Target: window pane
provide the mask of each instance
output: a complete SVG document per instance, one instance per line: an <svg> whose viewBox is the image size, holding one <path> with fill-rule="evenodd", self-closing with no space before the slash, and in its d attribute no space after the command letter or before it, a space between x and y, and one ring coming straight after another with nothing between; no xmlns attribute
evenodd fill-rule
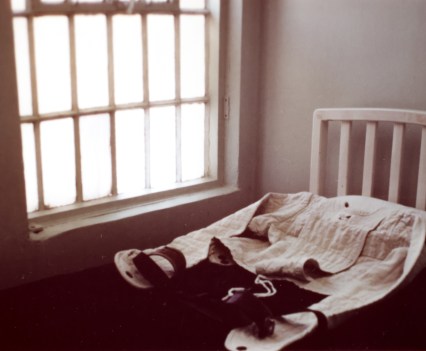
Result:
<svg viewBox="0 0 426 351"><path fill-rule="evenodd" d="M77 75L78 97L78 101L79 107L84 108L103 106L108 105L108 70L107 51L106 28L106 20L104 15L94 15L92 16L75 16L76 40Z"/></svg>
<svg viewBox="0 0 426 351"><path fill-rule="evenodd" d="M80 121L81 159L82 165L82 175L83 199L88 200L108 196L111 192L111 163L110 132L109 115L103 114L101 115L82 117Z"/></svg>
<svg viewBox="0 0 426 351"><path fill-rule="evenodd" d="M187 105L182 105L182 128L181 126L182 134L182 181L200 178L204 176L204 160L205 130L204 132L205 124L205 104L189 104Z"/></svg>
<svg viewBox="0 0 426 351"><path fill-rule="evenodd" d="M34 18L35 44L35 52L38 94L39 110L40 113L45 113L68 110L71 108L70 70L70 60L68 22L66 16L47 16Z"/></svg>
<svg viewBox="0 0 426 351"><path fill-rule="evenodd" d="M176 149L175 142L176 138L175 133L175 107L162 107L160 108L152 108L150 111L150 136L151 158L151 185L153 188L157 188L169 185L176 182Z"/></svg>
<svg viewBox="0 0 426 351"><path fill-rule="evenodd" d="M43 0L40 2L48 4L60 3L62 3L65 1L63 0Z"/></svg>
<svg viewBox="0 0 426 351"><path fill-rule="evenodd" d="M19 111L21 116L26 115L32 115L32 102L31 85L30 74L29 55L27 21L25 18L15 18L13 22L14 26L14 34L15 52L17 76L19 103Z"/></svg>
<svg viewBox="0 0 426 351"><path fill-rule="evenodd" d="M54 207L74 203L76 198L75 174L76 176L75 165L74 142L73 121L71 118L68 118L59 120L42 122L40 127L43 174L43 181L45 204L50 207Z"/></svg>
<svg viewBox="0 0 426 351"><path fill-rule="evenodd" d="M13 11L22 11L26 9L26 0L11 0L11 7Z"/></svg>
<svg viewBox="0 0 426 351"><path fill-rule="evenodd" d="M23 150L24 171L26 192L26 197L27 211L30 212L34 211L38 209L38 201L37 178L36 163L35 152L34 129L32 124L21 124L21 131Z"/></svg>
<svg viewBox="0 0 426 351"><path fill-rule="evenodd" d="M127 15L116 15L113 19L114 58L115 101L120 104L134 102L139 102L143 100L143 84L142 61L142 49L141 26L141 21L140 16L136 15L131 16Z"/></svg>
<svg viewBox="0 0 426 351"><path fill-rule="evenodd" d="M180 0L180 8L183 9L204 9L205 7L205 0Z"/></svg>
<svg viewBox="0 0 426 351"><path fill-rule="evenodd" d="M148 15L148 54L149 76L149 92L150 100L162 100L173 99L175 96L175 59L174 36L174 20L173 16L167 15Z"/></svg>
<svg viewBox="0 0 426 351"><path fill-rule="evenodd" d="M139 192L145 188L145 158L144 153L145 149L144 144L145 140L144 133L144 112L140 109L134 109L136 110L120 111L116 112L116 143L117 165L117 183L118 193L135 193Z"/></svg>
<svg viewBox="0 0 426 351"><path fill-rule="evenodd" d="M194 16L182 15L181 18L181 97L197 97L204 96L205 92L205 36L204 29L205 27L204 16Z"/></svg>

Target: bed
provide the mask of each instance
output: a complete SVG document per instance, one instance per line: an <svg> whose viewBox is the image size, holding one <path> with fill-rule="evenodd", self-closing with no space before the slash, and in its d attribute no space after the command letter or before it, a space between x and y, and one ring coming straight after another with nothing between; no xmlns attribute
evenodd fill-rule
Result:
<svg viewBox="0 0 426 351"><path fill-rule="evenodd" d="M226 349L230 350L331 349L426 349L426 305L423 300L426 290L425 256L426 214L426 112L388 109L319 109L314 112L313 120L310 187L308 191L291 194L269 193L251 205L207 227L177 238L163 247L141 251L134 249L118 252L113 264L69 275L57 277L0 292L2 344L6 349L132 350L149 349ZM378 170L375 166L382 122L392 131L389 172L388 190L385 199L375 199ZM418 136L416 164L409 163L416 173L415 199L412 206L398 204L402 198L407 165L404 161L404 142L406 129ZM356 154L362 153L362 180L356 188L352 186L353 171L350 166L353 155L352 127L365 134L362 147L355 147ZM339 132L337 177L330 177L326 166L330 163L330 130ZM336 197L323 196L332 183L337 185Z"/></svg>

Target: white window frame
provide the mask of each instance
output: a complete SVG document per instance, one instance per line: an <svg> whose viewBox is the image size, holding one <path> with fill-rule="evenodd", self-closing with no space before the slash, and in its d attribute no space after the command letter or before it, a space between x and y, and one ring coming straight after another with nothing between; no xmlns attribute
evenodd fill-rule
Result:
<svg viewBox="0 0 426 351"><path fill-rule="evenodd" d="M77 179L77 203L52 209L44 209L28 214L31 231L36 233L45 228L73 221L73 228L88 224L86 219L102 216L131 209L151 203L172 198L181 195L194 193L215 188L223 184L223 166L219 160L220 146L219 147L220 134L219 119L223 110L219 107L223 89L223 74L219 69L221 60L220 51L221 19L221 11L220 0L207 0L208 10L199 10L181 11L177 1L160 4L151 4L147 6L135 1L133 11L143 16L153 12L173 14L176 18L181 14L206 14L209 18L206 22L206 41L209 45L206 66L206 91L209 95L202 98L192 99L180 99L179 84L180 75L178 63L176 69L176 98L172 101L153 103L148 103L148 86L145 73L144 92L144 99L143 103L127 104L116 106L112 104L113 98L113 72L109 71L109 90L110 105L106 107L85 110L76 108L76 78L75 67L71 70L72 94L72 111L60 113L41 115L37 115L36 83L32 83L33 103L33 116L21 116L21 123L33 122L36 127L41 121L73 116L75 123L82 116L108 112L113 120L115 111L133 108L142 108L146 111L152 106L171 105L178 106L182 103L201 102L206 104L206 165L204 178L183 183L177 183L166 190L154 191L148 188L141 194L135 197L123 195L117 195L116 186L116 177L113 178L112 196L86 202L82 202L81 170L77 169L80 174ZM44 4L37 0L30 11L22 11L13 15L30 18L40 15L53 14L99 13L100 8L106 15L110 32L112 14L122 11L127 11L127 3L101 3L73 4L69 3L57 4ZM34 40L31 19L28 26L29 34L30 58L33 73L35 72L34 61ZM41 175L38 179L39 197L41 204L43 201L43 192ZM179 39L179 21L175 20L175 44ZM111 33L109 33L109 56L112 57L112 46ZM37 157L41 165L40 143L38 140ZM146 55L146 27L144 31L144 55ZM70 20L70 37L73 32L73 24ZM144 70L147 70L146 63L148 58L144 57ZM146 26L146 20L142 19L142 25ZM71 55L73 55L73 44L71 44ZM179 108L177 108L177 119L179 119ZM54 232L62 231L59 226ZM114 136L113 127L114 123L111 123L112 132ZM115 165L112 172L116 173ZM115 143L112 135L112 145ZM179 166L177 177L179 181ZM179 58L179 51L175 54ZM114 160L114 151L111 156ZM77 146L76 155L79 151Z"/></svg>

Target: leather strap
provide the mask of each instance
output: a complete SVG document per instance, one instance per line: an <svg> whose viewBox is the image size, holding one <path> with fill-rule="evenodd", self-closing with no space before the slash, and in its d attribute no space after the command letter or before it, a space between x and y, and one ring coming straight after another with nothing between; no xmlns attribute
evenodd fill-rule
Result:
<svg viewBox="0 0 426 351"><path fill-rule="evenodd" d="M155 255L163 257L169 261L172 265L175 273L178 273L186 269L186 261L184 255L179 251L175 249L166 246L161 248L150 254L148 255Z"/></svg>
<svg viewBox="0 0 426 351"><path fill-rule="evenodd" d="M158 287L164 287L168 284L170 279L163 270L159 267L157 263L152 260L151 256L157 255L163 257L169 261L173 267L175 273L178 273L186 268L186 262L185 258L182 253L177 250L167 247L159 249L152 253L146 254L142 252L137 255L133 260L136 267L143 277L145 278L155 286Z"/></svg>

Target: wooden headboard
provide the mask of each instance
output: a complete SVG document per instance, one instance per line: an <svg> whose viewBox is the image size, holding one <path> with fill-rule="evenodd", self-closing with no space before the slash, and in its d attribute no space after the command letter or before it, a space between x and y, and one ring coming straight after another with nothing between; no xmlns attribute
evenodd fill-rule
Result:
<svg viewBox="0 0 426 351"><path fill-rule="evenodd" d="M321 109L315 110L313 120L310 183L310 191L317 194L323 193L327 152L327 138L329 121L340 121L340 140L338 161L337 196L348 195L348 178L350 170L350 143L352 123L356 121L366 121L362 184L362 196L372 196L373 192L378 124L384 122L389 122L393 124L392 148L391 152L388 195L387 199L392 202L399 203L400 187L404 140L404 133L407 125L415 125L421 128L421 138L418 164L409 166L418 167L418 173L415 205L417 209L426 210L426 111L404 110L393 109L347 108L343 109Z"/></svg>

